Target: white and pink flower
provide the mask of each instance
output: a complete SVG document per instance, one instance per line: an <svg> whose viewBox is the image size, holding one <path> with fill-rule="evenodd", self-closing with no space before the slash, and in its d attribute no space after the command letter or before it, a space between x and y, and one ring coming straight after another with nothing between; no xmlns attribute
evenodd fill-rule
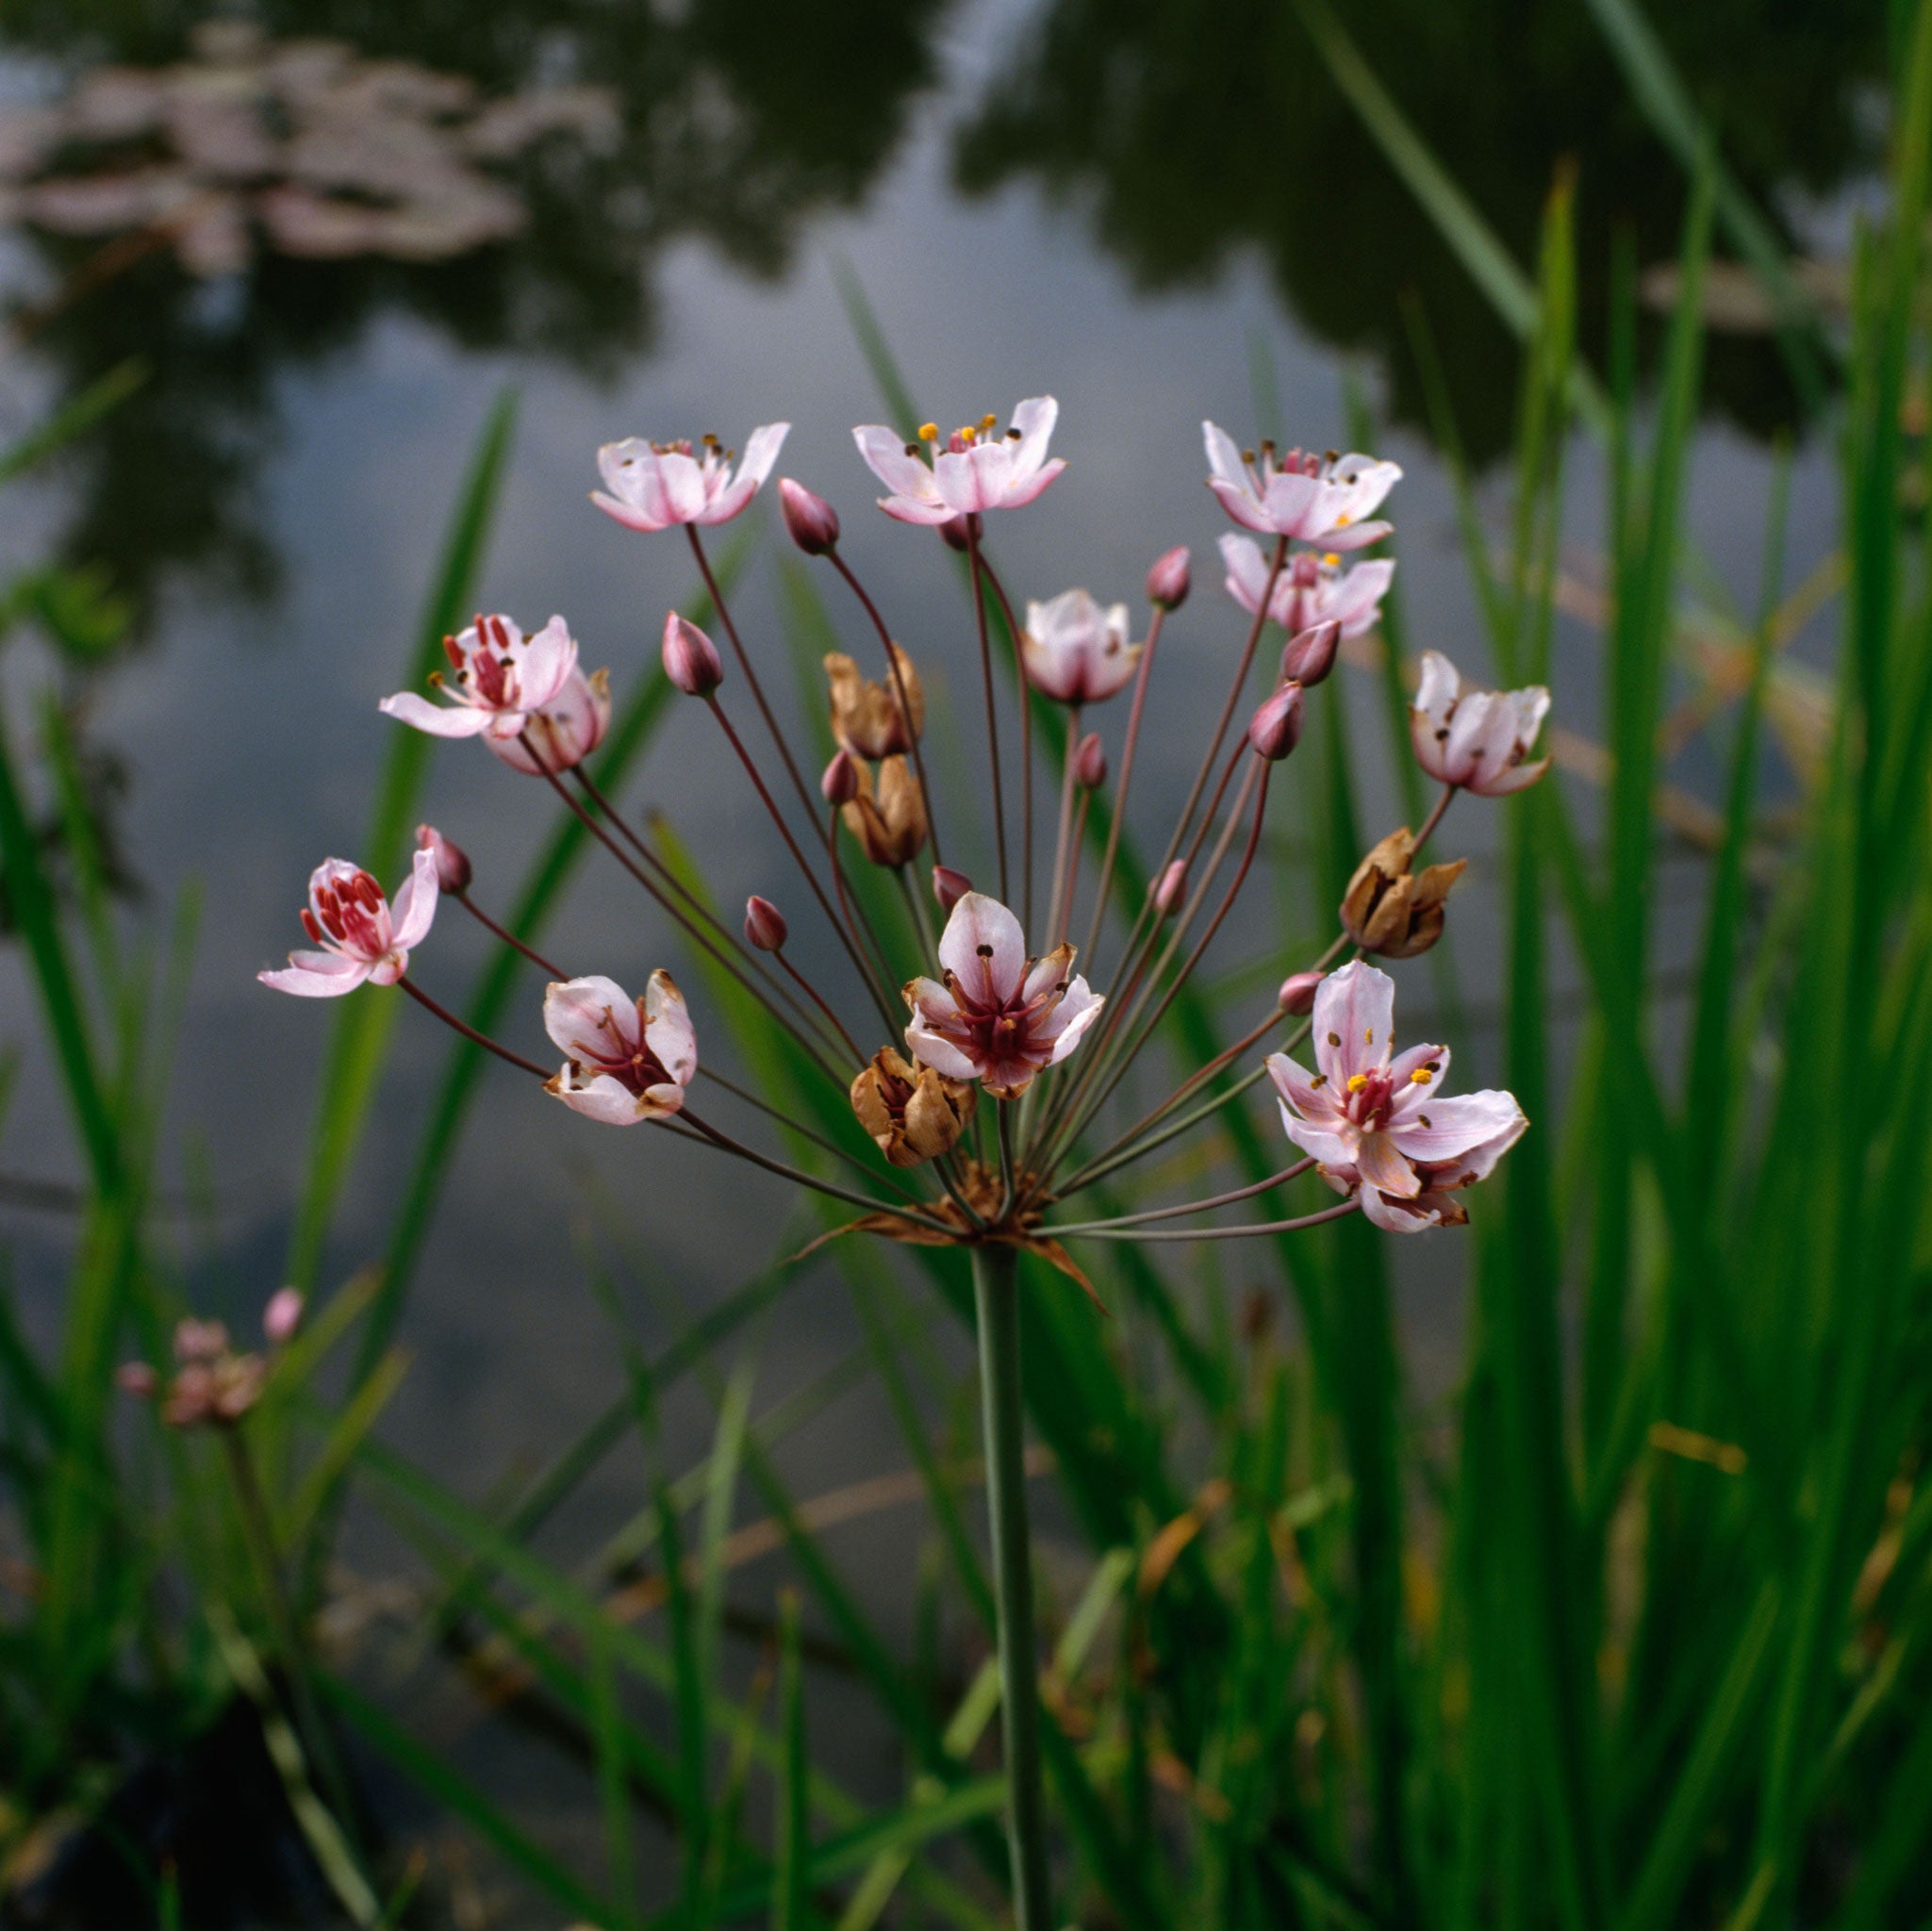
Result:
<svg viewBox="0 0 1932 1931"><path fill-rule="evenodd" d="M337 997L366 982L391 985L405 977L411 949L421 943L431 928L438 899L438 864L433 850L417 849L409 877L396 895L393 910L370 872L339 859L329 858L310 875L308 906L301 913L304 927L322 950L290 952L289 967L258 973L260 982L300 997Z"/></svg>
<svg viewBox="0 0 1932 1931"><path fill-rule="evenodd" d="M1128 606L1120 602L1103 608L1083 587L1065 591L1048 602L1029 602L1020 646L1027 680L1046 696L1065 703L1082 705L1110 698L1131 681L1144 646L1128 642Z"/></svg>
<svg viewBox="0 0 1932 1931"><path fill-rule="evenodd" d="M1379 619L1380 602L1388 591L1395 568L1393 558L1371 559L1344 569L1336 556L1309 552L1294 554L1277 575L1268 602L1268 618L1293 636L1325 622L1338 623L1342 638L1355 637L1372 628ZM1227 569L1225 586L1230 596L1251 615L1257 611L1268 584L1269 563L1254 540L1228 532L1218 542Z"/></svg>
<svg viewBox="0 0 1932 1931"><path fill-rule="evenodd" d="M861 455L891 494L880 500L880 506L899 520L934 526L987 510L1023 506L1037 498L1066 467L1063 458L1048 459L1047 450L1057 418L1057 400L1046 395L1023 400L1014 411L1013 424L1004 437L996 437L997 417L955 431L942 442L935 424L924 425L919 443L908 444L885 424L860 425L852 431Z"/></svg>
<svg viewBox="0 0 1932 1931"><path fill-rule="evenodd" d="M539 632L528 635L506 615L479 616L473 624L443 643L454 675L454 685L439 671L432 674L431 684L451 701L437 705L417 692L399 692L380 701L379 710L428 734L452 738L484 735L494 744L519 737L534 715L560 699L577 668L578 648L563 617L554 615Z"/></svg>
<svg viewBox="0 0 1932 1931"><path fill-rule="evenodd" d="M1378 1226L1397 1233L1466 1221L1459 1192L1486 1177L1528 1124L1511 1094L1494 1090L1445 1098L1439 1087L1450 1057L1444 1047L1421 1045L1395 1053L1392 979L1358 960L1324 979L1314 997L1312 1028L1318 1070L1313 1078L1286 1054L1270 1055L1265 1065L1280 1098L1282 1125L1290 1139L1316 1161L1323 1178L1341 1194L1359 1194L1363 1213Z"/></svg>
<svg viewBox="0 0 1932 1931"><path fill-rule="evenodd" d="M697 1071L696 1037L682 995L667 971L652 971L643 997L635 1000L610 978L590 976L550 984L545 995L544 1023L551 1039L567 1054L566 1063L545 1088L574 1110L603 1123L627 1125L673 1115L684 1106L685 1091Z"/></svg>
<svg viewBox="0 0 1932 1931"><path fill-rule="evenodd" d="M1232 519L1247 529L1306 542L1329 551L1361 549L1387 535L1393 526L1385 521L1366 521L1403 473L1396 464L1356 454L1324 459L1294 449L1279 456L1271 442L1263 442L1259 452L1243 451L1224 430L1209 421L1202 425L1212 488Z"/></svg>
<svg viewBox="0 0 1932 1931"><path fill-rule="evenodd" d="M627 528L649 534L680 524L717 525L735 518L750 503L772 468L791 425L779 422L754 428L748 440L743 462L735 468L735 453L723 450L714 436L702 437L696 454L688 438L656 444L635 437L601 446L596 459L606 488L591 494L593 503Z"/></svg>
<svg viewBox="0 0 1932 1931"><path fill-rule="evenodd" d="M1439 782L1490 797L1516 792L1536 782L1549 767L1549 758L1527 759L1552 701L1546 686L1531 686L1509 692L1463 688L1454 664L1436 651L1423 654L1420 685L1410 715L1412 745L1424 770Z"/></svg>
<svg viewBox="0 0 1932 1931"><path fill-rule="evenodd" d="M1068 976L1076 949L1065 943L1037 961L1027 957L1021 924L1008 908L985 895L968 891L954 903L938 948L944 982L919 977L901 988L913 1018L904 1034L913 1057L950 1080L980 1080L994 1098L1008 1100L1023 1093L1038 1073L1068 1057L1106 1003L1080 976Z"/></svg>

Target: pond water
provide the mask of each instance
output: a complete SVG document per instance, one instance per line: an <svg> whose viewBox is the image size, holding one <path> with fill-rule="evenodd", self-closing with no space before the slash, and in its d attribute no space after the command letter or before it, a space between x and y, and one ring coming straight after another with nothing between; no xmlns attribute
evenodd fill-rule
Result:
<svg viewBox="0 0 1932 1931"><path fill-rule="evenodd" d="M615 144L511 170L535 216L523 235L438 264L252 255L238 273L198 278L158 253L51 319L0 372L7 427L132 353L149 382L70 459L10 492L7 554L99 559L137 606L135 641L84 680L87 741L122 768L113 819L125 868L157 909L195 879L204 908L169 1118L171 1187L206 1158L220 1238L195 1275L209 1307L245 1314L279 1279L325 1034L322 1013L253 982L292 943L305 874L325 851L355 856L391 731L374 702L399 685L450 505L479 428L504 384L520 391L518 430L479 601L534 623L557 609L621 692L652 660L664 609L692 588L683 545L624 533L586 503L599 442L793 423L781 464L838 503L851 556L928 675L941 724L973 741L967 609L937 544L876 514L849 428L886 414L840 299L834 266L850 263L921 407L947 422L1055 393L1068 476L989 539L1015 591L1131 597L1160 549L1194 546L1196 596L1171 628L1137 819L1148 827L1178 800L1241 632L1213 553L1225 521L1201 486L1200 419L1247 433L1267 414L1308 447L1346 446L1347 385L1361 388L1407 475L1392 500L1411 638L1481 664L1445 474L1425 437L1403 305L1428 316L1470 451L1485 461L1507 444L1516 371L1509 340L1335 90L1288 7L864 0L829 11L704 0L646 8L515 0L457 9L286 1L256 9L270 33L327 33L503 91L541 80L611 89L620 127ZM403 1336L415 1362L389 1437L469 1493L551 1450L619 1388L616 1353L574 1245L603 1199L694 1309L773 1257L784 1193L657 1135L603 1134L495 1071L449 1180ZM1521 259L1559 156L1577 163L1586 317L1600 313L1613 232L1647 265L1672 252L1684 185L1623 88L1586 8L1394 4L1348 20L1369 61ZM1874 151L1883 8L1732 4L1660 22L1700 96L1718 103L1731 159L1802 240L1829 250ZM1797 420L1774 345L1750 335L1714 337L1692 521L1707 558L1743 600L1756 579L1771 429ZM778 846L694 715L675 715L629 795L672 811L726 904L755 888L790 902ZM0 6L8 98L45 97L89 61L176 58L197 9ZM331 1279L378 1251L446 1042L410 1011L329 1249ZM439 752L424 807L478 861L478 898L501 909L550 821L538 794L471 746ZM633 982L675 956L655 916L592 864L553 932L564 964ZM755 1336L761 1406L841 1360L857 1339L834 1272L821 1266ZM797 1492L814 1494L904 1460L863 1394L799 1433L784 1459ZM1450 1371L1461 1267L1446 1241L1401 1260L1420 1380ZM65 1179L58 1090L32 1045L0 1151L8 1176ZM832 1543L890 1620L910 1601L908 1539L867 1524ZM17 229L0 259L19 300L36 300L96 243ZM1828 454L1800 441L1791 580L1830 544ZM5 1210L21 1280L50 1314L65 1242L58 1218ZM736 603L788 699L775 540L765 542ZM558 1529L566 1548L636 1505L638 1468L616 1461ZM1597 660L1585 632L1565 629L1557 702L1567 725L1593 730ZM1593 451L1579 440L1571 510L1574 567L1587 579L1603 520ZM420 962L431 988L455 997L483 949L453 913ZM1357 711L1372 824L1395 807L1365 679L1334 684ZM11 949L0 954L6 1032L31 1035L28 989ZM701 1451L708 1411L696 1391L667 1418L675 1461ZM15 732L42 662L23 643L5 665ZM1476 895L1463 953L1478 1023L1487 905ZM1222 956L1281 935L1263 903ZM546 1058L531 990L511 1038ZM369 1528L351 1556L378 1570L396 1551ZM1494 827L1472 811L1464 833L1480 865Z"/></svg>

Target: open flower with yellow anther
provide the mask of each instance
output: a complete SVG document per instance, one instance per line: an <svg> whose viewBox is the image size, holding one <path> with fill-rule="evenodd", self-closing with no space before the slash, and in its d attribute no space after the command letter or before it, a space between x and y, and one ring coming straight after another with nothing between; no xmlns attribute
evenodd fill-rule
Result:
<svg viewBox="0 0 1932 1931"><path fill-rule="evenodd" d="M1395 1052L1393 982L1382 972L1357 960L1324 980L1314 998L1313 1027L1317 1072L1311 1077L1296 1060L1277 1052L1264 1063L1280 1099L1281 1123L1289 1138L1315 1160L1324 1178L1340 1192L1358 1197L1364 1215L1389 1231L1409 1232L1466 1217L1454 1196L1488 1174L1528 1124L1511 1094L1491 1090L1450 1098L1440 1090L1449 1057L1446 1048L1426 1043Z"/></svg>
<svg viewBox="0 0 1932 1931"><path fill-rule="evenodd" d="M1220 537L1219 546L1226 567L1225 588L1242 608L1253 614L1268 595L1268 619L1293 635L1327 622L1336 623L1344 639L1361 635L1374 626L1395 569L1393 559L1374 558L1344 569L1338 553L1297 553L1275 574L1272 593L1267 589L1271 569L1258 544L1230 531Z"/></svg>
<svg viewBox="0 0 1932 1931"><path fill-rule="evenodd" d="M994 414L943 437L936 422L922 425L917 441L909 444L886 425L860 425L853 433L861 454L890 493L879 505L900 521L937 526L958 517L1025 505L1041 494L1067 466L1062 458L1048 459L1047 451L1057 417L1057 402L1049 396L1023 400L1014 411L1011 427L1001 436Z"/></svg>
<svg viewBox="0 0 1932 1931"><path fill-rule="evenodd" d="M737 516L756 494L780 453L790 424L780 422L759 426L751 433L742 464L711 435L703 435L696 450L687 438L657 443L634 437L602 446L596 458L606 489L592 493L591 501L614 520L633 530L651 534L679 524L716 525Z"/></svg>
<svg viewBox="0 0 1932 1931"><path fill-rule="evenodd" d="M1271 440L1246 451L1214 422L1202 424L1210 470L1209 486L1231 518L1246 528L1340 552L1362 548L1388 535L1392 526L1387 521L1366 521L1403 473L1396 464L1356 454L1318 457L1296 449L1279 454Z"/></svg>

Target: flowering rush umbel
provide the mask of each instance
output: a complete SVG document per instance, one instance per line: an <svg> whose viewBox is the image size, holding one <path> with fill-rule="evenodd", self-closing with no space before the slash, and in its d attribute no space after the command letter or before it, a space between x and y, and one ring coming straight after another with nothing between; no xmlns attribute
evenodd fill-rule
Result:
<svg viewBox="0 0 1932 1931"><path fill-rule="evenodd" d="M1387 460L1247 447L1206 423L1207 488L1235 525L1220 545L1241 620L1222 646L1189 594L1189 551L1170 545L1152 559L1140 604L1051 583L1017 602L986 547L996 510L1056 516L1067 463L1050 451L1059 405L1042 395L955 429L858 427L857 451L885 491L864 541L928 542L936 590L928 604L887 617L849 555L852 527L827 497L789 477L775 489L785 534L842 585L851 632L827 655L821 717L784 721L765 686L789 677L783 649L742 633L705 549L704 532L743 513L773 470L786 425L754 430L739 463L712 437L606 444L594 503L626 532L613 542L679 531L706 587L709 628L670 609L655 653L632 668L709 712L718 753L773 832L742 920L688 883L679 844L606 796L596 752L610 714L603 673L586 679L563 617L528 635L506 614L484 615L451 642L438 696L404 692L381 705L402 727L478 739L500 760L542 782L654 908L646 952L606 973L555 966L476 902L477 862L430 827L392 907L369 872L332 859L315 873L305 924L317 946L263 982L303 995L393 984L594 1125L642 1125L751 1164L840 1207L838 1231L969 1250L977 1284L1008 1754L1018 1763L1036 1749L1017 1375L1016 1256L1030 1251L1093 1292L1074 1249L1095 1242L1176 1243L1281 1234L1357 1213L1400 1235L1450 1225L1526 1123L1508 1094L1442 1095L1446 1048L1395 1040L1392 983L1366 956L1411 957L1440 936L1460 862L1417 862L1458 792L1517 789L1544 768L1529 755L1548 693L1467 691L1445 659L1428 658L1414 713L1416 755L1444 788L1421 829L1392 828L1363 859L1319 957L1250 960L1277 986L1216 1053L1183 1064L1148 1049L1224 932L1255 863L1276 783L1345 641L1374 626L1394 563L1365 553L1391 533L1379 512L1401 473ZM441 879L445 895L544 973L542 1058L470 1031L416 981ZM1082 1218L1075 1199L1192 1131L1206 1133L1272 1074L1288 1143L1280 1170L1228 1191ZM1131 867L1122 840L1144 736L1174 760L1175 687L1221 689L1181 810ZM759 1094L721 1069L719 979L762 1006L816 1092ZM1021 1931L1049 1924L1036 1792L1016 1776L1012 1818ZM972 743L980 769L934 771L925 722L949 693L948 747ZM1170 673L1163 626L1184 619L1200 630ZM815 1154L798 1161L775 1150L774 1120ZM696 997L688 1003L664 966L667 941ZM1260 650L1271 620L1286 632L1278 663ZM950 551L965 553L969 595L958 597ZM935 683L949 632L963 661ZM1291 1058L1313 1029L1316 1072ZM813 735L830 725L830 764Z"/></svg>
<svg viewBox="0 0 1932 1931"><path fill-rule="evenodd" d="M742 463L712 437L614 440L598 452L594 503L629 533L682 532L706 580L724 647L674 609L662 625L664 675L713 713L724 753L777 832L783 869L765 881L743 923L717 916L670 862L670 853L604 797L592 758L610 716L603 672L587 678L564 617L528 632L508 614L482 614L446 646L451 669L379 708L402 725L446 737L475 737L511 767L542 779L707 968L729 972L793 1039L850 1125L828 1135L839 1165L794 1165L722 1122L749 1103L707 1073L702 1001L695 1011L651 959L646 974L571 974L548 966L542 1020L562 1067L487 1041L587 1120L655 1124L775 1170L862 1211L853 1226L899 1239L1032 1249L1081 1277L1065 1238L1215 1239L1360 1210L1390 1231L1409 1232L1465 1217L1455 1193L1488 1172L1500 1147L1444 1148L1407 1126L1415 1088L1383 1096L1393 1125L1356 1135L1368 1103L1337 1088L1381 1093L1381 1062L1321 1043L1335 987L1390 983L1349 951L1407 956L1434 943L1460 866L1415 866L1458 789L1494 794L1532 782L1548 761L1529 756L1549 697L1467 690L1446 659L1425 657L1413 716L1417 759L1445 788L1419 835L1404 829L1378 842L1338 915L1342 930L1319 960L1281 960L1275 977L1313 993L1318 1076L1268 1067L1283 1096L1290 1137L1309 1157L1243 1196L1287 1187L1296 1174L1339 1189L1341 1205L1229 1227L1222 1197L1082 1221L1065 1203L1193 1127L1205 1125L1262 1076L1236 1065L1270 1036L1308 1031L1301 989L1132 1120L1115 1118L1114 1102L1250 876L1269 800L1339 644L1374 624L1394 562L1364 554L1392 526L1377 516L1399 478L1395 463L1241 445L1213 422L1203 424L1208 488L1238 528L1221 536L1228 590L1247 616L1220 665L1228 679L1196 778L1142 883L1121 865L1120 834L1154 688L1162 631L1187 594L1188 553L1165 550L1149 571L1138 621L1127 599L1106 602L1080 586L1016 602L985 546L985 518L1038 503L1067 470L1051 449L1058 405L1041 395L953 430L862 425L853 435L898 523L934 528L966 553L977 595L955 615L971 665L956 687L976 691L986 769L936 784L926 767L929 664L904 646L842 550L846 526L829 499L788 477L779 484L787 532L805 554L823 560L852 593L857 635L826 657L826 711L839 751L815 785L804 733L782 724L763 683L778 652L747 644L709 566L702 534L750 505L778 458L784 422L752 431ZM471 861L428 828L392 905L367 870L332 858L316 870L302 916L314 946L262 980L305 997L398 983L441 1017L410 961L446 892L510 944L474 899ZM1033 741L1029 707L1001 701L1002 682L1054 701L1069 725L1049 755ZM1288 635L1272 685L1249 683L1271 621ZM979 823L945 824L934 801L984 800ZM907 633L931 637L944 619L934 609L908 613ZM795 928L814 927L810 972L795 954ZM1191 646L1185 676L1196 682L1215 660Z"/></svg>

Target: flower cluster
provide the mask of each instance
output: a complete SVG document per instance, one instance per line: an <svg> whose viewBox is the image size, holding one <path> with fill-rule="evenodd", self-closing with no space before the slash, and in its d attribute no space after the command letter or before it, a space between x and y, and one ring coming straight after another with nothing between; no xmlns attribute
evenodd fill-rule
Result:
<svg viewBox="0 0 1932 1931"><path fill-rule="evenodd" d="M172 1345L176 1369L166 1380L146 1361L125 1362L117 1377L124 1391L143 1399L158 1399L161 1420L176 1428L206 1427L233 1428L259 1401L271 1366L271 1357L256 1351L236 1351L223 1323L190 1317L177 1323ZM264 1337L272 1351L286 1345L299 1328L305 1299L296 1287L284 1287L272 1296L262 1316Z"/></svg>
<svg viewBox="0 0 1932 1931"><path fill-rule="evenodd" d="M1395 1233L1461 1222L1463 1190L1487 1175L1527 1124L1508 1093L1444 1096L1445 1047L1395 1048L1392 982L1367 957L1409 958L1437 942L1461 861L1417 864L1456 794L1519 790L1547 767L1533 752L1548 693L1467 691L1444 657L1426 655L1412 716L1415 755L1444 790L1421 831L1394 830L1363 858L1336 914L1340 934L1320 959L1292 966L1255 1025L1125 1128L1108 1126L1116 1093L1219 932L1249 874L1265 823L1272 772L1296 750L1309 704L1345 643L1373 627L1395 567L1387 556L1354 557L1391 532L1377 516L1401 471L1376 458L1243 450L1214 423L1203 424L1211 492L1239 528L1220 538L1228 592L1247 624L1195 781L1144 890L1128 878L1119 842L1141 741L1160 713L1146 702L1164 629L1190 594L1189 552L1168 549L1148 570L1142 635L1128 604L1072 588L1016 606L985 547L988 515L1035 503L1067 469L1049 450L1058 404L1037 396L947 434L863 425L853 435L891 520L932 529L966 558L986 760L983 782L934 784L927 764L928 682L845 555L837 510L793 477L778 483L785 531L848 586L869 643L824 655L826 714L836 751L817 777L780 723L706 554L702 532L741 515L772 474L788 425L754 428L740 460L716 437L618 440L599 451L597 507L630 533L684 532L727 649L679 611L667 613L659 659L670 687L702 703L782 843L802 913L823 922L850 972L841 984L820 984L794 959L781 887L752 896L740 925L719 918L660 848L603 793L595 756L611 716L606 674L586 674L563 617L528 635L507 615L483 615L446 646L449 672L379 707L402 724L443 737L475 737L512 769L542 780L694 949L763 1005L852 1115L852 1147L819 1143L870 1183L791 1165L715 1121L714 1104L785 1115L701 1063L698 1028L669 973L652 970L638 998L611 977L559 970L477 905L469 856L427 825L393 907L369 872L332 859L315 872L303 922L316 946L262 981L308 997L391 983L594 1122L656 1125L863 1210L853 1227L901 1240L1030 1247L1083 1281L1065 1239L1197 1240L1282 1230L1356 1212ZM1065 1202L1241 1098L1269 1077L1296 1158L1266 1181L1222 1196L1085 1221L1065 1217ZM542 1024L564 1064L545 1065L466 1028L414 982L409 954L427 935L441 893L546 971ZM1254 1224L1181 1226L1313 1172L1341 1202ZM1240 727L1264 628L1285 633L1278 669ZM1060 705L1065 731L1042 732L1031 702L999 701L1002 668L1016 689ZM986 798L990 823L942 824L935 799ZM1084 715L1124 696L1126 723L1112 747ZM1035 814L1035 778L1057 783L1057 815ZM981 880L942 857L941 840L976 857ZM1316 1073L1289 1055L1312 1029ZM1273 1034L1277 1050L1235 1072Z"/></svg>

